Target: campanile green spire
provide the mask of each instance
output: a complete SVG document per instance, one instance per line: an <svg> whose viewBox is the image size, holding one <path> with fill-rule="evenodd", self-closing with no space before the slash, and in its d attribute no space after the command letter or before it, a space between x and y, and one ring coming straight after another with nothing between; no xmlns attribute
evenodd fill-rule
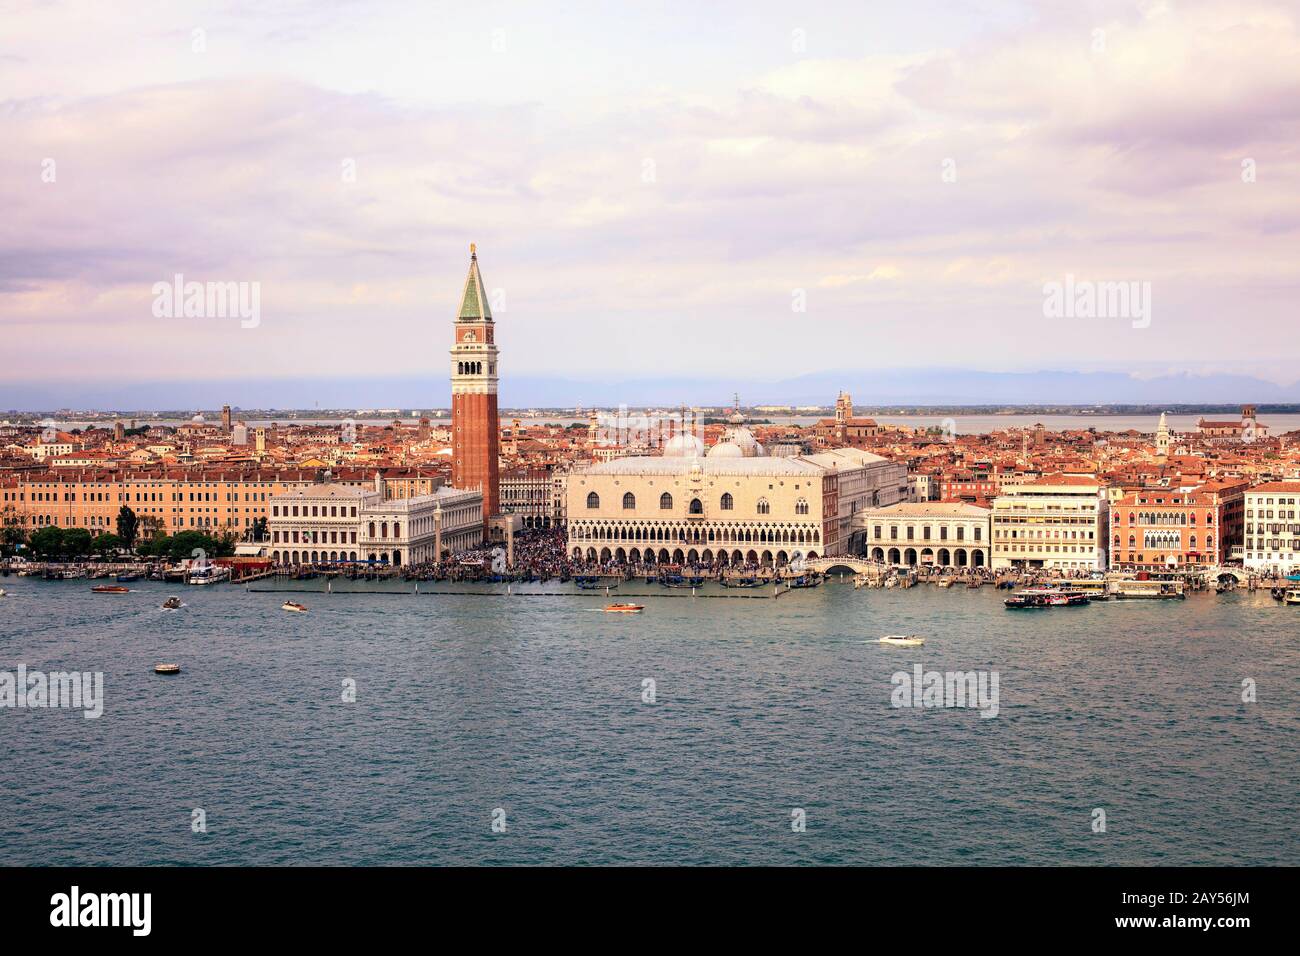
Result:
<svg viewBox="0 0 1300 956"><path fill-rule="evenodd" d="M457 316L458 321L493 321L488 300L478 267L475 244L470 244L471 259Z"/></svg>

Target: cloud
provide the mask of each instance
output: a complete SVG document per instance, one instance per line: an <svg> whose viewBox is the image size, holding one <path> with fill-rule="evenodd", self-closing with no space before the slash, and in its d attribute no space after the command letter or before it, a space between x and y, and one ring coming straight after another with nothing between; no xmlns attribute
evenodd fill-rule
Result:
<svg viewBox="0 0 1300 956"><path fill-rule="evenodd" d="M1291 328L1300 202L1300 30L1284 3L1037 4L1031 18L1000 17L958 39L885 53L737 56L721 46L706 63L648 30L629 73L570 84L573 57L627 58L637 33L597 15L561 20L572 49L544 41L524 8L496 8L512 51L492 60L491 27L424 32L397 6L192 8L158 4L131 23L91 10L41 5L20 16L1 70L11 97L0 102L0 345L25 355L18 376L75 378L88 363L176 378L235 368L244 374L430 374L431 394L441 395L451 319L470 241L478 242L486 281L509 303L499 316L505 373L571 373L613 366L643 375L739 363L756 375L789 375L822 367L827 351L902 363L923 347L930 363L1005 363L1009 341L1079 362L1158 356L1166 363L1257 358L1260 341L1280 341L1268 361L1300 363ZM1064 276L1152 281L1156 318L1150 329L1043 322L1041 285ZM264 322L254 331L212 321L154 320L151 285L179 273L197 280L260 282ZM787 19L761 5L756 16L778 44L790 35ZM196 22L208 29L208 52L198 57L187 46ZM807 315L791 311L795 289L809 290Z"/></svg>

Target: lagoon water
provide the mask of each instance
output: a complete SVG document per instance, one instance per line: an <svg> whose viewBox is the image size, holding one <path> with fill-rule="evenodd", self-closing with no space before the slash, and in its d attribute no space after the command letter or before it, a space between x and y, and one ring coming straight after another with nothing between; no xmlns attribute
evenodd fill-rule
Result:
<svg viewBox="0 0 1300 956"><path fill-rule="evenodd" d="M104 716L85 720L78 711L0 709L0 864L1229 864L1299 864L1300 609L1283 607L1264 594L1195 595L1181 602L1121 602L1035 612L1005 612L994 589L855 590L842 582L773 599L624 585L619 594L646 593L644 615L604 615L605 598L553 583L504 596L504 586L444 586L467 593L307 594L308 614L283 614L277 594L140 583L127 595L93 595L90 582L0 578L0 671L73 669L105 672ZM992 669L999 673L1000 713L985 720L974 710L893 708L891 675L919 663L936 670ZM885 648L866 641L906 631L929 636L923 649ZM183 664L179 677L155 676L160 660ZM158 608L174 592L188 603L177 613ZM193 809L205 810L207 833L191 832ZM1256 682L1258 702L1241 702L1244 678ZM791 831L796 808L806 811L807 832ZM356 681L356 702L341 700L345 678ZM1096 808L1106 811L1106 833L1092 832ZM642 702L645 679L655 681L655 703ZM505 833L491 830L496 809L504 810Z"/></svg>

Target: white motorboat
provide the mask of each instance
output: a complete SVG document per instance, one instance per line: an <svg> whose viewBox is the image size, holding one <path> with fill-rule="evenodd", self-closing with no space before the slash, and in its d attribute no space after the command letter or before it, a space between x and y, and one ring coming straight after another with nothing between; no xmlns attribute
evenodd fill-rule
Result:
<svg viewBox="0 0 1300 956"><path fill-rule="evenodd" d="M281 609L285 611L297 613L302 613L307 611L307 607L299 603L291 601L286 601L281 605Z"/></svg>
<svg viewBox="0 0 1300 956"><path fill-rule="evenodd" d="M879 638L878 643L891 646L904 647L917 647L925 645L925 638L915 635L887 635Z"/></svg>

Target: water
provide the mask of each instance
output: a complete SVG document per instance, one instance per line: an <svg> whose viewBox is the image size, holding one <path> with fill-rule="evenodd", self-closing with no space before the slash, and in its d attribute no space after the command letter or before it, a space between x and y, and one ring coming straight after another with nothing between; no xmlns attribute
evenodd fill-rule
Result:
<svg viewBox="0 0 1300 956"><path fill-rule="evenodd" d="M956 433L966 435L1021 428L1031 428L1040 422L1047 431L1085 430L1091 427L1103 432L1121 432L1133 430L1154 435L1160 414L1136 415L967 414L959 412L951 415L874 415L860 411L859 416L873 418L881 424L942 429L950 418L955 423ZM1176 432L1194 434L1199 419L1231 421L1240 419L1237 412L1198 414L1175 414L1167 416L1169 427ZM1274 436L1300 430L1300 414L1262 413L1259 419ZM829 412L824 415L755 415L756 419L779 425L811 426L833 414ZM519 417L524 426L588 424L588 419L552 416L531 419L513 415L507 410L501 414L503 423ZM250 427L278 425L341 425L342 419L282 418L245 422ZM178 419L139 419L138 424L166 425L174 427L186 423ZM390 425L393 418L356 419L358 425ZM97 423L81 422L60 422L60 428L84 428ZM432 418L434 426L448 424L448 417ZM396 416L410 425L419 420ZM209 419L208 424L219 423L219 419Z"/></svg>
<svg viewBox="0 0 1300 956"><path fill-rule="evenodd" d="M283 614L276 594L140 583L129 596L92 595L88 583L0 578L0 668L103 670L107 696L103 717L89 721L74 711L0 710L6 757L0 765L0 864L699 864L1300 864L1297 836L1297 615L1263 594L1197 595L1180 602L1124 602L1028 613L1002 610L1003 591L958 589L858 590L841 583L771 599L710 599L638 586L648 610L637 616L601 614L604 596L308 594L309 614ZM984 720L972 709L892 709L890 675L917 662L938 670L988 668L999 671L1000 716ZM931 639L920 650L886 648L862 642L892 632L921 632ZM1256 680L1259 703L1241 703L1241 681ZM160 660L184 665L177 678L152 674ZM157 606L173 592L189 606L168 614ZM191 812L205 809L208 833L191 833ZM807 811L807 833L791 832L792 809ZM1106 810L1107 833L1092 833L1093 808ZM356 680L357 702L340 701L343 679ZM505 809L506 833L490 832L495 808ZM645 678L656 682L657 703L641 702Z"/></svg>

